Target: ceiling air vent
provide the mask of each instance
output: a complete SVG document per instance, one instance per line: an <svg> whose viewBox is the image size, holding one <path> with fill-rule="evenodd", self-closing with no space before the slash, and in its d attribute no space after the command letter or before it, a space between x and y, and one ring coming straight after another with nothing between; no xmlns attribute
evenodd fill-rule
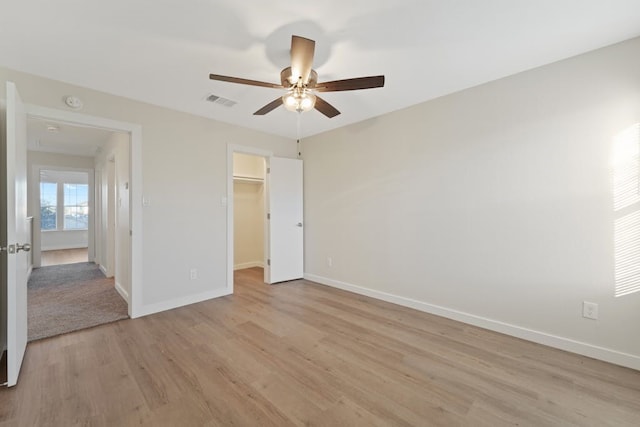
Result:
<svg viewBox="0 0 640 427"><path fill-rule="evenodd" d="M206 97L206 101L227 107L233 107L237 102L212 94L211 94Z"/></svg>

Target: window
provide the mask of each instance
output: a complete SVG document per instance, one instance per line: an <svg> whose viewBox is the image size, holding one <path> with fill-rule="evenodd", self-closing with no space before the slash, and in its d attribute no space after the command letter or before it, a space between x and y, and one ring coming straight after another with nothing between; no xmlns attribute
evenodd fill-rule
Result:
<svg viewBox="0 0 640 427"><path fill-rule="evenodd" d="M53 182L40 182L40 206L41 230L57 230L57 183Z"/></svg>
<svg viewBox="0 0 640 427"><path fill-rule="evenodd" d="M87 172L44 170L40 170L40 213L41 231L48 231L87 230L89 223L89 176Z"/></svg>
<svg viewBox="0 0 640 427"><path fill-rule="evenodd" d="M88 229L88 185L84 184L75 184L63 183L64 205L64 224L63 228L66 230Z"/></svg>

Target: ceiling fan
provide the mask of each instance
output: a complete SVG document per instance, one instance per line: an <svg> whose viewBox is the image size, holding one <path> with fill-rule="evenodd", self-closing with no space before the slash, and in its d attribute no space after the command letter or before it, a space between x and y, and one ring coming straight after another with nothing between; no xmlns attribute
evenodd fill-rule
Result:
<svg viewBox="0 0 640 427"><path fill-rule="evenodd" d="M246 79L215 74L210 74L210 79L220 81L270 88L286 89L287 93L264 106L255 112L254 115L265 115L281 105L291 111L301 112L308 111L314 108L329 118L339 115L340 111L314 93L319 92L330 92L356 90L384 87L384 75L345 79L319 83L316 71L312 69L315 47L315 41L299 36L293 35L291 45L291 66L282 70L280 74L281 84L276 84Z"/></svg>

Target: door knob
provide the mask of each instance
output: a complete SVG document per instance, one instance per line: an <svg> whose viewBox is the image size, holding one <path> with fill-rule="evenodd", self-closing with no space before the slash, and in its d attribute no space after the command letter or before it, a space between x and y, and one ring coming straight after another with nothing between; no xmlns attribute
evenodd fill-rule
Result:
<svg viewBox="0 0 640 427"><path fill-rule="evenodd" d="M24 243L26 244L17 244L16 247L16 252L22 251L29 252L31 249L31 245L28 243Z"/></svg>
<svg viewBox="0 0 640 427"><path fill-rule="evenodd" d="M295 225L298 227L302 227L303 226L302 222L300 222Z"/></svg>

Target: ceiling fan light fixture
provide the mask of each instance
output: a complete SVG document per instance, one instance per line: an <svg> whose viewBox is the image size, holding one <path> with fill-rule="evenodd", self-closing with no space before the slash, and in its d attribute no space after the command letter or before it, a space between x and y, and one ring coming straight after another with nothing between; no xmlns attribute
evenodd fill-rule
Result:
<svg viewBox="0 0 640 427"><path fill-rule="evenodd" d="M284 105L287 110L295 112L304 112L309 111L314 108L316 100L316 96L312 93L305 89L295 88L283 96L282 99Z"/></svg>

